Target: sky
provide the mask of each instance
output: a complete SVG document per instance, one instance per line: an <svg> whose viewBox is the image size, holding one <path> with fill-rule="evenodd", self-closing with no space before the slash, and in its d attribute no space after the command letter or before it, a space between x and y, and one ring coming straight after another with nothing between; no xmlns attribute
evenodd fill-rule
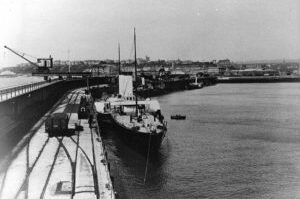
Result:
<svg viewBox="0 0 300 199"><path fill-rule="evenodd" d="M121 46L121 59L133 59L133 28L136 27L137 41L137 57L144 57L148 55L152 60L163 59L175 59L209 61L228 58L234 61L277 59L300 59L300 1L296 0L0 0L0 68L26 62L2 47L5 45L29 55L28 58L34 61L36 57L47 57L51 54L54 60L68 60L107 59L118 59L117 45L119 41Z"/></svg>

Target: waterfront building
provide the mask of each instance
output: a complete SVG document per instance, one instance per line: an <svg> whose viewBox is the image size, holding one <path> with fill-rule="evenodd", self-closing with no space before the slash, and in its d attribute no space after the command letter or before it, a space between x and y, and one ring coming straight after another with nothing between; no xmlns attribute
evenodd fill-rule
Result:
<svg viewBox="0 0 300 199"><path fill-rule="evenodd" d="M229 59L225 59L223 60L219 60L217 63L217 65L219 72L220 75L224 75L226 71L228 71L232 64L230 60Z"/></svg>

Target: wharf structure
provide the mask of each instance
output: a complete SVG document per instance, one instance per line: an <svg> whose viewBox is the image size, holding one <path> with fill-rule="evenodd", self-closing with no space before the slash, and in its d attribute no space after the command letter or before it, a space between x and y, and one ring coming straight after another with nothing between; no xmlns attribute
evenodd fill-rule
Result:
<svg viewBox="0 0 300 199"><path fill-rule="evenodd" d="M81 78L76 78L61 80L60 79L49 82L42 82L10 88L0 90L0 159L5 153L9 152L30 129L57 101L61 97L69 90L85 86L89 87L93 86L93 94L96 93L95 97L99 97L101 93L100 85L108 85L106 91L114 92L114 88L117 88L116 80L116 76L113 75L93 76L83 77L86 75L83 73ZM161 77L156 79L148 79L146 78L144 87L138 88L137 93L144 97L164 94L173 91L188 89L188 84L194 80L188 75L175 74L165 78ZM204 78L202 81L206 82L207 84L214 83L214 79ZM62 73L58 73L55 75L69 75ZM44 74L39 74L43 76Z"/></svg>
<svg viewBox="0 0 300 199"><path fill-rule="evenodd" d="M100 85L106 84L108 86L103 90L113 92L116 87L116 76L111 74L107 75L95 76L91 73L86 77L86 73L82 73L82 78L62 79L53 80L50 82L42 82L10 88L0 90L0 159L10 151L30 129L68 90L86 86L89 87L93 86L92 90L95 97L99 97L101 94L103 89ZM189 83L194 81L189 75L175 74L173 75L161 76L155 79L148 79L145 76L145 85L142 87L137 89L138 94L144 97L165 94L174 91L188 89ZM214 78L210 79L210 78L203 77L203 79L197 78L208 85L215 82ZM65 75L68 77L69 73L59 73L55 74L51 71L51 75L61 76ZM74 73L73 75L77 76L81 74ZM50 75L48 74L38 74L41 75Z"/></svg>
<svg viewBox="0 0 300 199"><path fill-rule="evenodd" d="M89 85L109 84L113 83L113 79L109 77L94 77L96 78L82 79L59 80L48 82L42 82L9 88L0 90L0 159L13 148L12 147L18 143L23 136L27 134L31 127L69 90L86 86L88 82Z"/></svg>
<svg viewBox="0 0 300 199"><path fill-rule="evenodd" d="M241 76L237 77L218 77L217 82L220 83L267 83L286 82L300 82L300 76Z"/></svg>
<svg viewBox="0 0 300 199"><path fill-rule="evenodd" d="M4 89L0 91L0 155L1 159L0 166L0 198L114 198L115 196L109 170L109 164L107 160L100 136L98 125L95 119L91 127L87 119L78 118L78 111L80 104L80 99L84 94L82 90L74 90L74 89L87 86L88 91L91 85L91 90L106 90L111 90L115 84L115 76L111 76L86 77L82 73L82 78L68 79L63 80L59 79L49 82L43 82ZM45 121L53 113L67 113L69 118L68 125L68 129L74 129L74 134L66 136L49 137L46 132ZM182 76L175 76L166 80L158 79L158 81L166 86L161 88L167 92L186 88L185 85L191 81L191 77L187 76L181 79ZM109 87L101 87L100 84L107 84ZM151 96L156 93L149 92ZM81 131L75 127L80 126ZM57 75L66 75L62 73Z"/></svg>
<svg viewBox="0 0 300 199"><path fill-rule="evenodd" d="M66 93L62 99L46 114L42 117L22 140L18 144L2 163L0 173L0 198L96 198L115 198L113 187L109 170L109 164L107 161L107 156L103 146L96 117L94 116L95 120L79 119L77 112L80 102L80 98L85 95L83 89L78 89ZM74 130L72 135L68 136L49 137L45 130L45 120L53 113L67 113L69 118L68 128ZM93 106L91 106L91 114L93 114ZM79 131L76 126L82 126Z"/></svg>

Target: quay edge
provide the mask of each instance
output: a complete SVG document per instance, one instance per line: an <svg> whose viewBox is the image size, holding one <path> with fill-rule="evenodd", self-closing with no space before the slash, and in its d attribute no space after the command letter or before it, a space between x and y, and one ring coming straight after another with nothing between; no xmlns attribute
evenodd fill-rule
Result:
<svg viewBox="0 0 300 199"><path fill-rule="evenodd" d="M10 90L12 90L12 98L7 99L1 98L3 99L0 103L0 127L1 125L0 134L0 159L1 159L10 152L15 145L19 142L32 127L46 112L50 110L57 101L68 91L77 88L83 87L87 85L86 79L75 79L73 80L69 80L59 81L53 82L40 88L29 91L16 92L14 88ZM89 85L110 84L114 82L111 78L101 77L97 77L89 79ZM1 89L0 95L4 95L3 94Z"/></svg>
<svg viewBox="0 0 300 199"><path fill-rule="evenodd" d="M272 83L289 82L300 82L300 77L298 76L244 76L242 77L220 77L217 79L217 83Z"/></svg>
<svg viewBox="0 0 300 199"><path fill-rule="evenodd" d="M73 198L115 198L115 194L109 171L109 165L101 138L97 121L93 122L91 127L87 119L78 119L77 110L80 99L85 92L81 89L69 92L60 100L49 114L60 112L66 113L70 115L69 128L76 126L75 123L82 126L82 130L75 133L69 137L49 137L45 130L45 125L44 120L47 115L44 116L32 130L32 135L24 141L24 146L19 145L19 149L15 151L15 157L11 157L6 164L8 168L2 168L0 175L1 188L0 189L0 198L20 197L22 194L29 198L48 197L58 196L63 197L69 196Z"/></svg>

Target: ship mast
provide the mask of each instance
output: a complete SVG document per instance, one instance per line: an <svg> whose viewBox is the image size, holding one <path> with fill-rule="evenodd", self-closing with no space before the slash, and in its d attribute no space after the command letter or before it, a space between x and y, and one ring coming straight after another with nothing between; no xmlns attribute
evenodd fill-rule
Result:
<svg viewBox="0 0 300 199"><path fill-rule="evenodd" d="M119 67L119 76L121 73L121 66L120 53L120 43L118 43L118 59L119 63L118 61Z"/></svg>
<svg viewBox="0 0 300 199"><path fill-rule="evenodd" d="M135 71L135 85L134 83L135 91L135 98L136 112L136 116L138 116L138 108L137 93L137 66L136 51L136 40L135 27L134 29L134 57L135 61L134 59Z"/></svg>

